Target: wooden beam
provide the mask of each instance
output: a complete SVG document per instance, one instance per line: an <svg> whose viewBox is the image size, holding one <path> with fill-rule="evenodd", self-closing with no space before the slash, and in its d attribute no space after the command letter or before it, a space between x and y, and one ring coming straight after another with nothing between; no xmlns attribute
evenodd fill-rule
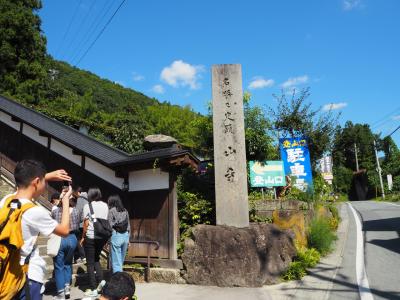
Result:
<svg viewBox="0 0 400 300"><path fill-rule="evenodd" d="M169 180L170 184L168 199L168 203L169 219L168 225L169 255L169 259L176 260L177 258L177 245L179 237L179 230L178 226L179 222L178 215L177 198L177 194L176 175L172 172L170 172Z"/></svg>

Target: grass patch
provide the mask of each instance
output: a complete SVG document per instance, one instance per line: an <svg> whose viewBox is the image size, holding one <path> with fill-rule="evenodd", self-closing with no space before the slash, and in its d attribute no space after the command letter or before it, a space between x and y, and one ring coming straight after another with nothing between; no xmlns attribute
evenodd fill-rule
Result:
<svg viewBox="0 0 400 300"><path fill-rule="evenodd" d="M337 238L336 234L332 229L332 224L330 224L330 220L325 219L321 218L317 218L312 220L310 226L308 234L308 245L311 247L316 249L323 256L329 253L332 249L333 243Z"/></svg>

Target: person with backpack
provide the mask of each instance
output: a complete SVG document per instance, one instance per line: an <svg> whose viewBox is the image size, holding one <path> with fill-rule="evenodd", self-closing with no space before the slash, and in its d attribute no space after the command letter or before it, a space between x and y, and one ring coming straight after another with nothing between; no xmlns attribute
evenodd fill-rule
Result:
<svg viewBox="0 0 400 300"><path fill-rule="evenodd" d="M47 180L51 181L72 180L64 170L47 173L43 164L34 160L22 160L15 166L14 177L17 188L17 192L3 198L0 202L0 266L1 270L0 279L0 299L22 299L41 300L44 287L46 268L46 263L39 253L36 242L39 235L48 236L52 233L64 237L69 235L69 198L73 192L70 188L61 201L64 210L62 214L60 223L52 219L49 213L42 207L36 204L35 199L45 192Z"/></svg>
<svg viewBox="0 0 400 300"><path fill-rule="evenodd" d="M70 214L70 232L68 236L61 239L59 246L58 254L53 258L54 264L54 275L57 291L57 295L52 299L57 300L70 299L70 284L72 280L72 264L74 253L78 243L75 233L79 228L80 219L80 215L76 209L76 199L72 194L69 201L70 203L68 210ZM52 211L51 217L60 223L63 212L64 207L60 207L56 210Z"/></svg>
<svg viewBox="0 0 400 300"><path fill-rule="evenodd" d="M118 195L113 195L108 198L109 213L108 218L111 228L113 229L111 239L111 257L112 269L113 273L122 272L122 268L125 258L129 244L130 230L130 220L128 212L124 207L120 198Z"/></svg>
<svg viewBox="0 0 400 300"><path fill-rule="evenodd" d="M83 209L84 220L83 231L83 236L80 243L84 247L86 256L87 268L89 279L90 289L86 290L85 295L91 297L98 297L97 288L97 284L103 281L103 274L100 263L100 256L101 252L111 235L111 228L108 221L108 216L109 210L107 204L102 199L102 194L98 187L88 189L88 204L85 205ZM96 277L94 272L94 271L96 271Z"/></svg>

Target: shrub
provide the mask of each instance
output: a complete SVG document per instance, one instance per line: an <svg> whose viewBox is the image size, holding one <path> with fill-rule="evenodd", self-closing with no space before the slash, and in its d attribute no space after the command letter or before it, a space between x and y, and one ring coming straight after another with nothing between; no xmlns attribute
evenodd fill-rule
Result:
<svg viewBox="0 0 400 300"><path fill-rule="evenodd" d="M314 248L319 251L323 255L325 255L331 251L333 243L337 238L335 233L331 229L331 227L328 220L321 218L317 218L312 220L310 226L308 234L308 245Z"/></svg>
<svg viewBox="0 0 400 300"><path fill-rule="evenodd" d="M308 249L304 248L300 250L299 249L297 255L294 260L289 266L288 270L283 274L282 278L287 281L292 280L298 280L307 274L307 268L314 267L316 266L320 259L320 253L316 249L312 248Z"/></svg>
<svg viewBox="0 0 400 300"><path fill-rule="evenodd" d="M320 253L314 248L309 248L311 249L307 249L298 251L296 259L297 260L303 263L303 264L306 268L311 267L315 267L319 261L320 259Z"/></svg>
<svg viewBox="0 0 400 300"><path fill-rule="evenodd" d="M210 201L206 199L202 199L200 195L188 192L184 192L178 191L178 211L180 222L180 241L178 245L178 254L179 256L183 253L184 239L190 236L191 232L190 231L191 228L198 224L215 224L215 211L213 205Z"/></svg>
<svg viewBox="0 0 400 300"><path fill-rule="evenodd" d="M282 277L283 279L287 281L292 280L296 280L300 279L304 276L306 275L306 270L302 262L298 261L295 261L291 262L288 269Z"/></svg>

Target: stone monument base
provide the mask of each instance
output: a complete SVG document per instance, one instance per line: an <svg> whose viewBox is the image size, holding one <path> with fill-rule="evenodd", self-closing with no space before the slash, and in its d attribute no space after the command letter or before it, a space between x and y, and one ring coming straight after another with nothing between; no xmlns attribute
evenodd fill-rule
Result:
<svg viewBox="0 0 400 300"><path fill-rule="evenodd" d="M257 287L278 282L280 276L288 267L296 253L292 231L286 230L281 230L273 224L250 224L249 228L240 228L225 226L197 225L193 230L192 237L185 240L185 249L182 258L186 272L184 277L188 283L202 285L211 285L223 287Z"/></svg>

